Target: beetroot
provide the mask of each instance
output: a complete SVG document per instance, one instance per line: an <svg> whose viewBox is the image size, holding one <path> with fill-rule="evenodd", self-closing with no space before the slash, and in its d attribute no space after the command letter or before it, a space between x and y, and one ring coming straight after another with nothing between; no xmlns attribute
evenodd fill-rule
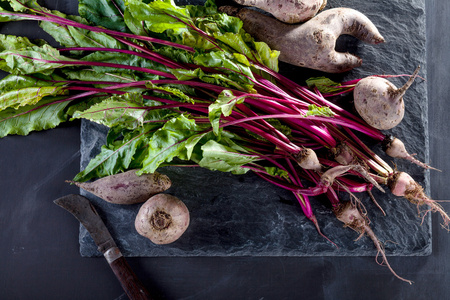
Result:
<svg viewBox="0 0 450 300"><path fill-rule="evenodd" d="M381 264L384 263L393 274L393 275L399 279L412 284L412 281L403 278L396 274L396 273L389 264L382 245L371 228L369 227L368 223L367 218L363 216L360 212L357 207L350 202L344 202L335 207L334 212L338 220L344 223L344 226L349 227L362 235L366 234L373 242L376 248L381 255L383 259Z"/></svg>
<svg viewBox="0 0 450 300"><path fill-rule="evenodd" d="M146 201L141 207L135 219L135 228L139 234L149 239L156 244L169 244L179 239L189 226L190 220L189 210L183 202L175 196L167 194L157 194Z"/></svg>
<svg viewBox="0 0 450 300"><path fill-rule="evenodd" d="M306 22L299 24L287 24L250 8L244 8L240 9L228 6L222 6L220 11L239 18L243 21L243 29L257 40L267 43L271 49L280 51L279 60L296 66L313 69L329 73L342 73L362 65L362 59L353 54L336 51L336 42L341 35L351 35L367 43L376 44L384 42L383 38L376 27L367 16L360 12L350 8L341 7L325 10Z"/></svg>
<svg viewBox="0 0 450 300"><path fill-rule="evenodd" d="M319 171L323 168L322 167L318 159L317 155L313 150L308 148L305 148L300 151L301 152L295 156L296 160L300 167L307 170L312 170Z"/></svg>
<svg viewBox="0 0 450 300"><path fill-rule="evenodd" d="M343 175L347 172L352 170L356 172L381 191L384 192L384 189L372 178L367 170L360 165L356 164L355 165L337 166L333 167L322 174L321 179L321 184L327 187L331 186L336 178Z"/></svg>
<svg viewBox="0 0 450 300"><path fill-rule="evenodd" d="M387 135L383 142L383 150L390 156L394 158L398 158L405 159L422 167L426 169L431 169L438 170L418 160L412 155L408 153L403 142L397 138L396 138L391 135Z"/></svg>
<svg viewBox="0 0 450 300"><path fill-rule="evenodd" d="M418 67L404 86L398 89L389 81L383 78L376 76L371 76L361 79L356 85L354 89L354 104L356 109L362 118L371 126L380 130L386 130L391 129L400 123L404 116L405 109L404 105L403 96L408 88L410 87L417 75L421 67Z"/></svg>
<svg viewBox="0 0 450 300"><path fill-rule="evenodd" d="M347 144L343 143L341 143L336 147L331 149L331 153L335 160L339 163L343 165L348 165L356 163L357 159L354 154L353 152Z"/></svg>
<svg viewBox="0 0 450 300"><path fill-rule="evenodd" d="M277 19L283 22L292 24L294 23L305 22L313 17L321 10L326 6L328 0L293 0L289 1L281 0L277 1L269 0L233 0L237 3L244 6L251 6L256 7L273 15Z"/></svg>
<svg viewBox="0 0 450 300"><path fill-rule="evenodd" d="M340 143L337 147L331 149L331 154L337 162L345 166L352 166L347 170L353 170L357 172L364 178L374 186L381 191L385 192L383 188L379 184L379 183L374 180L368 171L366 166L362 165L362 164L354 154L348 145L344 143Z"/></svg>
<svg viewBox="0 0 450 300"><path fill-rule="evenodd" d="M145 202L150 197L154 195L165 191L171 187L171 181L166 175L156 172L149 174L144 174L140 176L136 175L137 170L130 170L125 172L101 178L92 182L83 182L67 181L85 190L108 202L116 204L133 204Z"/></svg>
<svg viewBox="0 0 450 300"><path fill-rule="evenodd" d="M418 208L425 205L429 207L424 213L422 217L423 219L428 212L439 212L443 220L443 227L448 229L450 224L450 218L441 206L435 201L429 198L424 192L422 187L408 174L404 172L395 171L390 177L388 183L392 193L397 196L405 197L409 201L414 204L418 205Z"/></svg>

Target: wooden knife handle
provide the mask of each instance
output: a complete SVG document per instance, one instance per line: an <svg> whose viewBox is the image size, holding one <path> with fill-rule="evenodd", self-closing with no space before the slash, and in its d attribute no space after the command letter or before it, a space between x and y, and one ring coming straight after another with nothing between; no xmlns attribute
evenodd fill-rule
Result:
<svg viewBox="0 0 450 300"><path fill-rule="evenodd" d="M106 251L104 255L108 262L111 268L121 284L124 290L128 296L130 300L151 300L152 298L146 289L142 284L133 271L126 260L122 255L120 251L117 247L113 247Z"/></svg>

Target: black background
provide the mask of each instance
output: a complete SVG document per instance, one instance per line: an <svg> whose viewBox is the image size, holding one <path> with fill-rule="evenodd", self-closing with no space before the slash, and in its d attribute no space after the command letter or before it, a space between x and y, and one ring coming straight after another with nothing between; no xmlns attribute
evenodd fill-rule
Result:
<svg viewBox="0 0 450 300"><path fill-rule="evenodd" d="M83 258L79 255L78 222L65 211L53 204L52 200L69 193L78 193L78 189L63 182L79 171L80 147L79 122L73 122L52 130L30 134L26 137L13 136L4 138L0 141L0 292L0 299L126 299L125 294L103 258ZM394 278L386 268L377 265L373 257L266 257L128 258L128 262L145 285L157 299L265 299L446 299L450 299L450 262L447 256L450 248L450 236L439 224L436 214L433 218L433 255L425 257L390 257L390 262L398 274L415 282L411 286ZM449 1L426 0L427 28L427 72L429 108L430 154L432 165L439 167L443 172L431 172L431 197L440 200L449 199L450 185L448 179L449 158L445 150L449 144L450 74L450 42ZM43 34L35 25L9 24L0 24L1 32L40 38ZM46 6L66 12L76 11L77 1L48 1L41 2ZM443 202L444 208L450 212L450 204Z"/></svg>

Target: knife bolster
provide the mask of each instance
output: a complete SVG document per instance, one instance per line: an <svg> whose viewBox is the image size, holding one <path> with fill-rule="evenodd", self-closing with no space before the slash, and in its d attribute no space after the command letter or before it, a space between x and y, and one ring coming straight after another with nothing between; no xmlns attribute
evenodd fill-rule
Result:
<svg viewBox="0 0 450 300"><path fill-rule="evenodd" d="M123 256L121 252L118 247L114 247L110 248L104 252L104 256L109 264L110 264L114 261Z"/></svg>

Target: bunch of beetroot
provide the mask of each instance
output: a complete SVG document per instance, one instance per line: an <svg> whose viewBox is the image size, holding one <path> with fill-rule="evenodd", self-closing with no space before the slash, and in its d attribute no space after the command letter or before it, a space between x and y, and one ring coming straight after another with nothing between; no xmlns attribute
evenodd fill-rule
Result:
<svg viewBox="0 0 450 300"><path fill-rule="evenodd" d="M445 227L449 226L450 219L440 205L426 196L418 183L406 173L394 169L366 145L366 141L381 143L388 156L409 160L425 168L432 168L409 155L400 139L381 133L399 123L404 114L403 95L417 75L418 69L403 88L397 89L380 75L344 83L328 85L325 91L317 80L311 80L309 86L299 84L278 73L278 56L284 59L289 51L284 48L273 50L248 34L246 25L238 18L221 13L211 0L203 6L178 6L169 0L146 3L139 1L115 1L113 6L123 18L114 23L91 24L87 19L52 12L38 5L35 1L11 0L11 5L0 9L1 21L35 20L62 45L56 49L41 41L35 44L25 39L0 53L1 67L11 73L0 85L7 88L10 96L0 112L1 136L51 128L66 120L84 118L110 127L106 146L73 181L81 182L133 170L136 175L155 174L158 167L170 165L203 167L208 169L241 174L251 171L271 183L292 191L307 218L313 222L321 233L310 202L313 196L325 195L338 219L362 235L366 234L373 240L385 263L389 266L380 243L369 226L369 221L362 204L355 194L363 192L371 193L374 187L384 192L387 186L394 195L404 197L416 205L441 214ZM308 51L300 51L304 57L295 52L301 66L342 72L361 63L353 57L334 51L334 42L340 34L351 33L375 43L384 41L375 28L362 14L348 9L337 11L324 11L332 27L313 36L316 44L320 42L323 57L314 57L315 66L305 65L312 60ZM311 43L311 33L322 18L321 14L299 26L295 37L291 37L285 27L285 38L303 38L305 44ZM333 102L334 96L353 92L357 116ZM169 213L156 209L157 218L151 223L166 228ZM143 219L138 218L140 234L147 232ZM350 26L356 22L366 31L361 32ZM22 86L12 88L9 82L16 82ZM40 98L21 97L32 93ZM349 195L350 201L343 201L343 194ZM142 178L126 184L132 186ZM241 16L234 9L231 14ZM17 124L25 124L19 131ZM168 188L164 185L158 194ZM254 23L259 18L250 17ZM4 41L12 37L2 37Z"/></svg>

